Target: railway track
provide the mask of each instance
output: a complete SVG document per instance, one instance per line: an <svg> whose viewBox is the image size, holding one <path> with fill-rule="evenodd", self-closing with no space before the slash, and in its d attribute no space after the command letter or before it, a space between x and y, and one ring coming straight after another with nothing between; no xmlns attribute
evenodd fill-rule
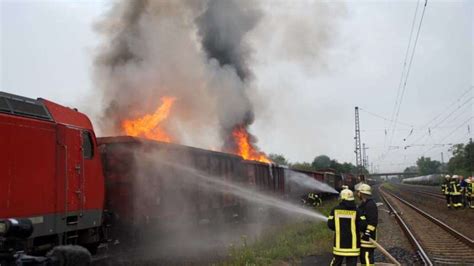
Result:
<svg viewBox="0 0 474 266"><path fill-rule="evenodd" d="M439 192L439 193L427 191L427 190L415 188L416 187L411 187L407 185L402 185L404 186L399 186L400 188L404 188L403 189L414 193L426 195L431 197L443 200L445 200L445 196Z"/></svg>
<svg viewBox="0 0 474 266"><path fill-rule="evenodd" d="M446 200L444 195L437 193L428 192L424 191L420 191L410 190L410 192L412 192L420 194L427 195L431 197L439 199L444 201Z"/></svg>
<svg viewBox="0 0 474 266"><path fill-rule="evenodd" d="M426 265L474 265L474 240L467 237L419 208L388 191L383 189L379 189L381 196L389 208L395 215L398 222L415 248L422 262Z"/></svg>

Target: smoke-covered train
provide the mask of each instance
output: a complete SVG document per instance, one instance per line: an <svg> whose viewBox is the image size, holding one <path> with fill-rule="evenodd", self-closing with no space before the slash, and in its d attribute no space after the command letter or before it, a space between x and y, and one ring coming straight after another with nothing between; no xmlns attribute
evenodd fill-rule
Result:
<svg viewBox="0 0 474 266"><path fill-rule="evenodd" d="M175 226L181 222L221 222L243 217L252 210L252 202L232 191L245 188L289 200L297 193L288 184L289 168L253 161L247 161L236 155L185 146L130 137L116 137L96 138L90 121L87 116L77 111L43 99L36 100L0 92L0 145L3 149L0 158L0 259L20 249L30 254L41 254L57 245L76 244L81 245L93 252L104 242L125 243L149 233L148 227L160 229ZM344 184L353 187L356 181L354 177L349 176L345 178L330 172L317 172L299 171L306 176L326 183L337 190Z"/></svg>

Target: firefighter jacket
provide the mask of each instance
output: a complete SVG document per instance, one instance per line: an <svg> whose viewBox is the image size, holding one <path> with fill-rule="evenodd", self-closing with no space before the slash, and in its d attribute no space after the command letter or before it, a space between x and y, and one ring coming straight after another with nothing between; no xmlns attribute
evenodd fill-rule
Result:
<svg viewBox="0 0 474 266"><path fill-rule="evenodd" d="M343 200L339 205L334 208L331 212L327 222L328 227L335 232L335 236L333 246L333 254L340 256L359 256L360 252L360 237L359 237L361 228L365 228L365 218L360 215L356 208L354 201L349 201Z"/></svg>
<svg viewBox="0 0 474 266"><path fill-rule="evenodd" d="M443 184L441 186L441 191L442 189L443 194L448 195L449 195L449 183L451 182L447 179L446 178L443 182Z"/></svg>
<svg viewBox="0 0 474 266"><path fill-rule="evenodd" d="M322 201L316 193L310 192L308 195L308 201L311 205L316 206L321 205L322 203Z"/></svg>
<svg viewBox="0 0 474 266"><path fill-rule="evenodd" d="M450 195L461 195L461 188L459 182L456 180L451 180L449 183L449 191Z"/></svg>
<svg viewBox="0 0 474 266"><path fill-rule="evenodd" d="M467 195L472 196L473 194L473 185L472 180L470 184L469 182L467 185Z"/></svg>
<svg viewBox="0 0 474 266"><path fill-rule="evenodd" d="M367 200L363 202L359 205L358 210L361 215L366 218L366 226L363 231L361 242L361 247L370 248L376 248L376 246L370 242L369 237L376 241L377 237L376 229L378 222L378 209L375 202L372 198L368 198Z"/></svg>

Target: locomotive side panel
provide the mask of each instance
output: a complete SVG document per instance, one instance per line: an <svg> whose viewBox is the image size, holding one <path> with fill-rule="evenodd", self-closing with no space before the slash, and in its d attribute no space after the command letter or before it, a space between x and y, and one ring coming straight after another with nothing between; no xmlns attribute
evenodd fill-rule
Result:
<svg viewBox="0 0 474 266"><path fill-rule="evenodd" d="M61 181L56 179L56 130L54 124L42 121L0 114L0 131L2 135L0 139L0 145L2 148L0 155L0 187L0 218L23 217L34 217L39 216L38 221L44 220L44 215L54 215L58 208L56 196L57 196L57 183ZM49 229L54 230L54 223L49 225Z"/></svg>

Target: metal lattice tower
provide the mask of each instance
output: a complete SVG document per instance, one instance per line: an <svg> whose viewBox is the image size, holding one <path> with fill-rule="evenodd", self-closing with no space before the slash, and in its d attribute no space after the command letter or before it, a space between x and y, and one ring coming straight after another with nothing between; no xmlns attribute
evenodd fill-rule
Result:
<svg viewBox="0 0 474 266"><path fill-rule="evenodd" d="M362 166L366 169L367 169L368 161L367 154L366 156L366 152L367 146L366 148L365 143L362 143Z"/></svg>
<svg viewBox="0 0 474 266"><path fill-rule="evenodd" d="M359 110L357 106L355 108L355 138L354 136L355 142L356 164L357 170L358 170L358 174L361 174L362 172L362 155L361 144L360 131L359 114Z"/></svg>

